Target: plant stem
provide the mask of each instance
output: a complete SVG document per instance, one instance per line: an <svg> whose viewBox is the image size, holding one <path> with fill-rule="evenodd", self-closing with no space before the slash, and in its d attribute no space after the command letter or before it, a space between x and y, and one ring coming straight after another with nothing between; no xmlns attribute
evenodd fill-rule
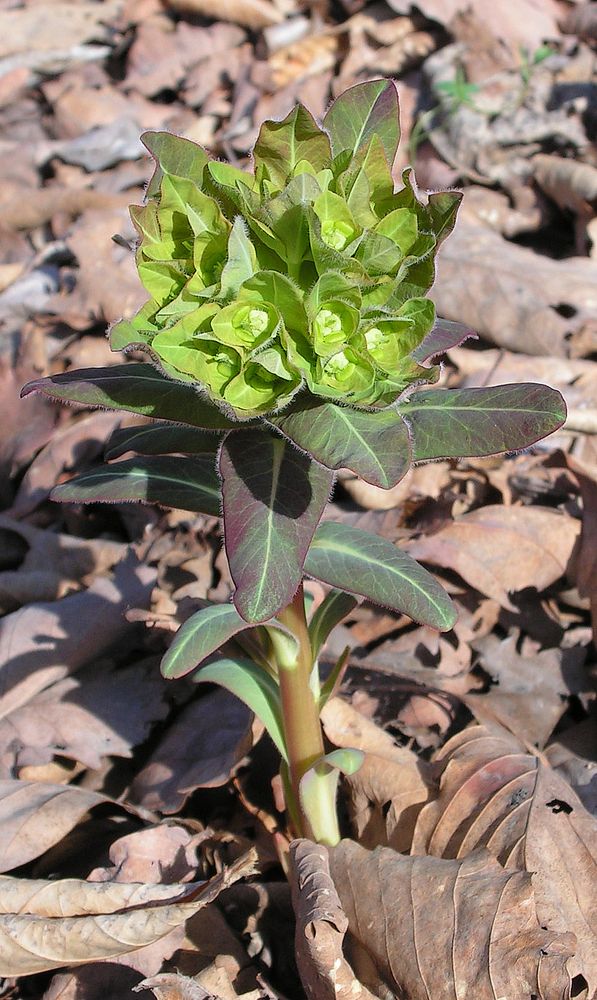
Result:
<svg viewBox="0 0 597 1000"><path fill-rule="evenodd" d="M289 762L290 789L294 800L291 812L298 817L301 828L296 833L332 845L340 840L336 811L334 790L330 788L329 782L317 773L309 777L315 783L310 795L310 807L307 814L301 801L300 782L304 775L325 753L318 701L312 689L310 681L314 663L305 612L303 588L301 584L291 604L278 614L278 620L292 632L298 642L298 649L292 658L277 650L278 672L285 739Z"/></svg>

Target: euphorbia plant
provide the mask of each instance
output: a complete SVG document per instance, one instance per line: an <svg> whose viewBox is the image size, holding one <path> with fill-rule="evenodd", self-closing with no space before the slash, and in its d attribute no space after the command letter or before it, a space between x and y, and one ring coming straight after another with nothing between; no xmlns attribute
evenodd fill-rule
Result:
<svg viewBox="0 0 597 1000"><path fill-rule="evenodd" d="M551 388L530 384L471 389L420 388L437 381L439 370L431 360L463 339L464 327L436 320L430 292L437 248L453 226L460 194L441 191L421 200L407 170L397 191L390 174L399 139L398 99L393 83L377 81L352 87L333 103L320 126L300 104L282 121L262 124L249 173L210 158L198 145L166 133L146 132L144 142L157 163L144 207L131 209L139 235L137 270L150 298L132 320L119 322L110 333L114 350L146 350L149 361L66 373L29 384L54 398L143 414L157 422L118 431L109 446L109 459L131 450L141 456L91 470L53 491L54 499L80 501L146 500L222 517L225 548L235 589L231 604L205 606L181 626L163 661L164 675L175 678L196 670L196 680L220 683L246 702L262 721L280 752L287 804L294 831L333 845L339 838L334 798L338 772L359 766L358 751L325 751L319 715L343 664L321 683L317 658L330 631L363 597L443 631L452 628L456 616L449 596L426 570L388 540L323 517L337 470L345 469L386 490L400 481L412 464L447 457L479 456L526 447L562 424L566 413L561 396ZM309 619L302 586L304 574L332 587Z"/></svg>

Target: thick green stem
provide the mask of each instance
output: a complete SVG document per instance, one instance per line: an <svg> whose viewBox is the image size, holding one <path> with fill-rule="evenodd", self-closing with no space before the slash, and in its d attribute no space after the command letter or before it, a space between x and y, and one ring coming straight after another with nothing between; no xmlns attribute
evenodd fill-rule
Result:
<svg viewBox="0 0 597 1000"><path fill-rule="evenodd" d="M301 827L297 833L331 845L340 840L335 802L335 791L323 774L310 775L309 807L306 811L300 797L300 782L304 775L325 754L318 701L311 687L311 675L313 667L313 658L305 611L302 583L292 603L278 614L278 620L289 629L297 640L298 648L290 652L291 647L282 643L276 651L285 740L289 762L290 790L294 800L291 812L297 816Z"/></svg>

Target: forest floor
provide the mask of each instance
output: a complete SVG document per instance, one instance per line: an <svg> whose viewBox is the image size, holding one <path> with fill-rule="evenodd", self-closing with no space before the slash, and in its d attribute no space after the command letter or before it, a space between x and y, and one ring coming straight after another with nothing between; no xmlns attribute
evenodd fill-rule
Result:
<svg viewBox="0 0 597 1000"><path fill-rule="evenodd" d="M164 999L301 1000L304 982L312 1000L370 997L366 984L411 999L564 997L570 976L574 995L589 999L597 990L596 895L597 713L597 3L537 0L338 0L0 0L0 863L0 997L123 1000L140 987ZM342 785L340 801L346 839L326 875L317 852L301 846L305 877L294 886L298 930L278 850L289 838L276 793L276 753L246 708L225 691L160 677L159 662L173 634L201 599L227 600L232 587L215 518L139 505L60 505L48 499L52 486L98 463L123 414L61 407L37 395L19 401L20 386L37 375L123 362L105 339L109 323L134 313L144 299L130 245L135 236L126 206L140 203L152 166L139 137L144 129L166 129L204 144L212 155L243 166L264 118L282 118L299 99L318 117L347 86L384 75L397 81L403 134L394 177L412 164L420 190L457 187L465 193L456 229L441 249L433 296L440 316L469 325L479 336L449 353L440 384L453 387L540 380L562 391L570 413L564 428L523 454L418 466L390 492L342 475L333 500L333 517L385 535L436 573L460 610L455 629L445 635L364 603L332 634L323 659L331 662L350 645L349 670L323 721L330 743L365 749L365 766ZM436 895L440 859L451 892ZM512 992L512 968L525 988ZM380 845L400 854L369 854ZM347 925L353 945L342 950Z"/></svg>

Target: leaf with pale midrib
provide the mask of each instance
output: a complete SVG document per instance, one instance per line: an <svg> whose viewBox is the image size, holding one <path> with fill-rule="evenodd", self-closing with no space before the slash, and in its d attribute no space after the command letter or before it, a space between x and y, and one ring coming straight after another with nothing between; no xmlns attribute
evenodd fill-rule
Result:
<svg viewBox="0 0 597 1000"><path fill-rule="evenodd" d="M399 411L409 425L413 442L413 457L415 462L450 457L472 457L489 455L526 448L561 427L566 417L566 408L561 393L547 386L533 383L520 383L469 389L438 389L417 391L407 402L399 406Z"/></svg>
<svg viewBox="0 0 597 1000"><path fill-rule="evenodd" d="M433 576L406 553L399 549L388 540L345 524L326 522L317 529L305 562L305 572L316 579L348 592L360 595L378 604L406 614L414 620L444 631L453 627L456 619L455 609L448 595Z"/></svg>
<svg viewBox="0 0 597 1000"><path fill-rule="evenodd" d="M375 412L360 411L326 402L306 410L274 418L269 421L277 427L300 448L312 454L314 458L331 469L348 468L367 482L385 489L391 488L401 480L410 467L411 451L408 429L394 408Z"/></svg>
<svg viewBox="0 0 597 1000"><path fill-rule="evenodd" d="M333 484L333 473L312 460L282 439L261 431L242 431L226 438L222 447L220 462L222 485L225 547L235 588L234 602L240 614L249 622L262 622L272 617L291 600L301 580L303 564L310 541L322 515Z"/></svg>
<svg viewBox="0 0 597 1000"><path fill-rule="evenodd" d="M137 458L100 467L81 474L68 482L57 486L51 494L51 499L62 502L90 503L107 502L136 502L156 503L164 506L217 516L220 514L220 485L214 466L213 456L202 456L194 459L168 457L148 458Z"/></svg>

